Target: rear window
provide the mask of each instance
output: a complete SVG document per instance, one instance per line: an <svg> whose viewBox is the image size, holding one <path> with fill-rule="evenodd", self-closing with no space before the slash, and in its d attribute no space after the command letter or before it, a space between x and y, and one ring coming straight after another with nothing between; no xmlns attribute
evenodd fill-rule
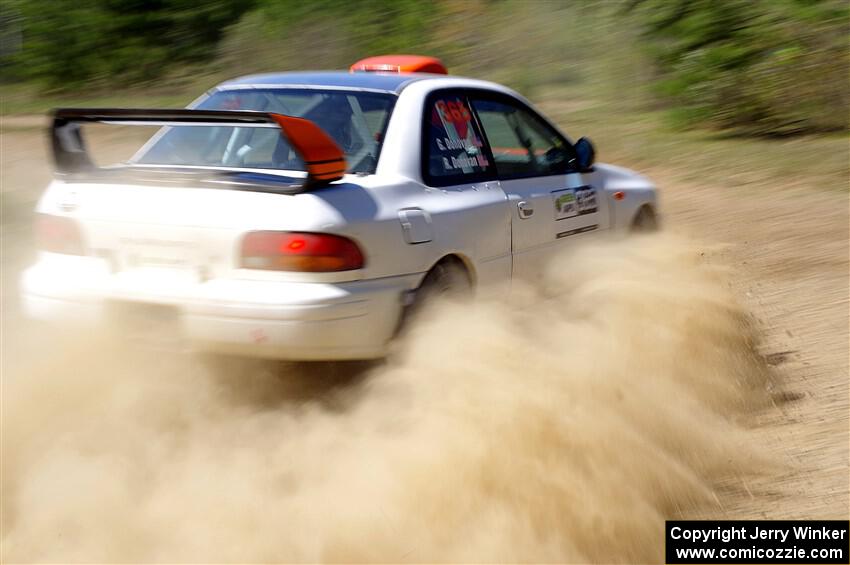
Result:
<svg viewBox="0 0 850 565"><path fill-rule="evenodd" d="M224 110L250 110L270 112L305 118L314 122L332 137L344 152L349 172L374 173L385 131L395 100L394 95L368 92L312 89L252 89L218 91L197 105L197 109ZM140 164L178 165L293 170L306 171L304 164L277 129L240 127L179 126L166 128L160 132L134 161Z"/></svg>

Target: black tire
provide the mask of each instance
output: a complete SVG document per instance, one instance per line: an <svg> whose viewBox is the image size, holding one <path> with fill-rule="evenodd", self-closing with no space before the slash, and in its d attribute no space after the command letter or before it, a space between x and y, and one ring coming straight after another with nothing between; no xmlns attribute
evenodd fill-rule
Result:
<svg viewBox="0 0 850 565"><path fill-rule="evenodd" d="M471 295L472 287L470 277L460 261L456 259L445 259L436 264L426 275L419 287L415 293L413 303L406 308L399 325L399 329L397 333L401 333L432 304L443 299L462 299Z"/></svg>
<svg viewBox="0 0 850 565"><path fill-rule="evenodd" d="M655 212L649 206L643 206L636 215L632 223L631 231L635 233L650 233L658 230L658 221Z"/></svg>

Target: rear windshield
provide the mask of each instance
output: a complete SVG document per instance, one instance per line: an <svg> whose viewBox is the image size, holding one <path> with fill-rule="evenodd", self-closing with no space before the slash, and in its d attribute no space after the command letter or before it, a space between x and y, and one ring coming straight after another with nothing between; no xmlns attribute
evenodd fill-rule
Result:
<svg viewBox="0 0 850 565"><path fill-rule="evenodd" d="M195 107L199 109L224 110L251 110L277 113L309 119L317 124L334 139L344 152L349 172L374 173L388 119L396 98L390 94L336 90L274 88L218 91ZM163 130L133 162L141 164L176 165L295 170L306 171L304 164L277 129L221 126L173 126Z"/></svg>

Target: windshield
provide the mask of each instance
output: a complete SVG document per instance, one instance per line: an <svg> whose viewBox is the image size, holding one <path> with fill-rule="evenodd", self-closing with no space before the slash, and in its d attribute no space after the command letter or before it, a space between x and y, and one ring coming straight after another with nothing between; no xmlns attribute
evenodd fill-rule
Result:
<svg viewBox="0 0 850 565"><path fill-rule="evenodd" d="M255 110L305 118L314 122L333 138L344 152L349 173L374 173L382 140L395 97L390 94L336 90L275 88L217 91L194 108L213 110ZM155 138L133 162L140 164L176 165L295 170L306 171L304 164L278 129L220 126L170 126Z"/></svg>

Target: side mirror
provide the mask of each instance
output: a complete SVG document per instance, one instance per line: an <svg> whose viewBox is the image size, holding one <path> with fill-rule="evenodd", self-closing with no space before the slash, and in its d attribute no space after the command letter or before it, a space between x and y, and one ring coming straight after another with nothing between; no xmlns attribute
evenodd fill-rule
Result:
<svg viewBox="0 0 850 565"><path fill-rule="evenodd" d="M574 147L576 155L576 159L579 170L584 171L591 169L595 161L595 149L591 141L587 137L582 137L575 143Z"/></svg>

